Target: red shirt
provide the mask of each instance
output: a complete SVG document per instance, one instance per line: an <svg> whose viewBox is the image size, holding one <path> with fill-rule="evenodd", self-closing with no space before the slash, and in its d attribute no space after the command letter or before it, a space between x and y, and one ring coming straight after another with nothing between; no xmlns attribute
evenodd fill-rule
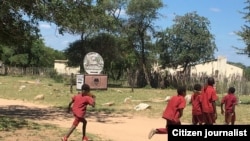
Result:
<svg viewBox="0 0 250 141"><path fill-rule="evenodd" d="M84 117L86 112L87 106L88 105L93 105L94 103L94 99L91 97L86 95L78 94L72 97L73 104L72 109L74 115L78 117Z"/></svg>
<svg viewBox="0 0 250 141"><path fill-rule="evenodd" d="M213 86L209 86L209 85L203 89L202 92L201 97L202 107L202 111L206 113L213 113L215 112L213 108L212 102L214 102L218 99L215 89L214 90Z"/></svg>
<svg viewBox="0 0 250 141"><path fill-rule="evenodd" d="M172 96L170 100L169 100L167 105L163 113L162 118L170 120L177 122L181 121L180 120L179 117L180 113L179 111L180 109L184 109L186 105L186 102L184 97L180 95L176 95L178 96Z"/></svg>
<svg viewBox="0 0 250 141"><path fill-rule="evenodd" d="M199 94L194 94L191 96L192 110L192 114L195 115L201 115L202 114L201 105L201 95Z"/></svg>
<svg viewBox="0 0 250 141"><path fill-rule="evenodd" d="M233 106L237 104L237 99L235 95L230 93L226 95L222 98L221 103L224 104L225 104L225 112L235 112L233 110Z"/></svg>

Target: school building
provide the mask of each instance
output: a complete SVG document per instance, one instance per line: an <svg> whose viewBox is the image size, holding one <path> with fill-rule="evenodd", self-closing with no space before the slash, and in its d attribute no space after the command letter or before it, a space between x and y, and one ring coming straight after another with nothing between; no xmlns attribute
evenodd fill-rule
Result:
<svg viewBox="0 0 250 141"><path fill-rule="evenodd" d="M205 63L195 65L190 67L188 70L189 73L191 77L211 76L214 76L218 78L218 79L229 78L236 80L237 79L241 79L243 75L243 69L233 65L227 63L227 58L222 56L220 56L216 59ZM183 68L179 68L175 69L167 69L168 72L172 75L178 74L178 72L182 71Z"/></svg>
<svg viewBox="0 0 250 141"><path fill-rule="evenodd" d="M68 67L68 60L54 60L54 69L58 72L56 73L61 74L70 75L71 73L75 74L79 74L80 70L80 66L78 67Z"/></svg>

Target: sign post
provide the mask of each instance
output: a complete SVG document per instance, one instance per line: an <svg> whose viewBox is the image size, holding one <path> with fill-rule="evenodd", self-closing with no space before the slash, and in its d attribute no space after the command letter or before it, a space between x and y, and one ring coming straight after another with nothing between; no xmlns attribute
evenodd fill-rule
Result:
<svg viewBox="0 0 250 141"><path fill-rule="evenodd" d="M76 88L77 90L81 90L81 88L84 83L84 75L80 74L77 74L76 77Z"/></svg>
<svg viewBox="0 0 250 141"><path fill-rule="evenodd" d="M88 84L89 85L91 89L107 89L107 82L108 80L107 75L101 74L103 70L104 64L103 58L97 53L95 52L90 52L85 55L83 63L84 69L87 74L84 75L84 83Z"/></svg>

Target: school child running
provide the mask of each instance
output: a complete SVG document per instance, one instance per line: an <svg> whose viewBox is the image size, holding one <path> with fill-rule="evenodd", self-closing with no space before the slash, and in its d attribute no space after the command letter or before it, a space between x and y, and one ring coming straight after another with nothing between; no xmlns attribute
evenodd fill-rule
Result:
<svg viewBox="0 0 250 141"><path fill-rule="evenodd" d="M201 106L201 90L202 86L199 84L195 84L194 87L193 94L192 94L190 103L192 104L192 124L195 125L202 125L203 123L203 116Z"/></svg>
<svg viewBox="0 0 250 141"><path fill-rule="evenodd" d="M179 86L177 89L177 95L171 97L167 104L167 105L163 113L162 118L166 120L166 124L165 128L159 128L153 129L149 132L148 137L148 139L151 139L154 134L168 134L168 130L167 129L168 125L181 125L181 123L180 118L182 117L184 108L185 108L186 104L185 95L186 97L186 87L182 86Z"/></svg>
<svg viewBox="0 0 250 141"><path fill-rule="evenodd" d="M93 107L95 107L95 95L91 94L90 91L90 86L86 84L83 84L81 89L82 91L76 95L73 96L72 99L69 103L68 108L68 112L70 112L72 110L74 116L74 120L71 127L68 132L64 135L61 140L63 141L67 141L67 140L71 134L73 132L80 122L82 122L82 140L84 141L88 141L88 139L86 135L86 130L87 120L85 119L86 109L87 111L87 106L90 105Z"/></svg>
<svg viewBox="0 0 250 141"><path fill-rule="evenodd" d="M217 118L216 102L218 98L217 95L216 91L214 87L215 81L213 77L209 77L207 80L207 85L202 89L201 100L202 105L202 109L204 120L204 124L207 125L213 125L215 122Z"/></svg>
<svg viewBox="0 0 250 141"><path fill-rule="evenodd" d="M236 119L235 108L236 104L237 106L237 99L234 93L235 93L235 89L234 87L230 87L228 90L228 94L223 97L221 101L221 114L224 115L225 119L225 124L228 125L231 123L231 125L234 125Z"/></svg>

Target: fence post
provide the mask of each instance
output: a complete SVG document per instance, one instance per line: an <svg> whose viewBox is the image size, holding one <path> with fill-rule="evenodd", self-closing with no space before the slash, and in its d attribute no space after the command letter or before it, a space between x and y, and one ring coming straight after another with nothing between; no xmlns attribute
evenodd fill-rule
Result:
<svg viewBox="0 0 250 141"><path fill-rule="evenodd" d="M71 72L70 85L70 93L73 93L73 84L74 82L73 83L74 79L73 76L75 75L72 73Z"/></svg>

